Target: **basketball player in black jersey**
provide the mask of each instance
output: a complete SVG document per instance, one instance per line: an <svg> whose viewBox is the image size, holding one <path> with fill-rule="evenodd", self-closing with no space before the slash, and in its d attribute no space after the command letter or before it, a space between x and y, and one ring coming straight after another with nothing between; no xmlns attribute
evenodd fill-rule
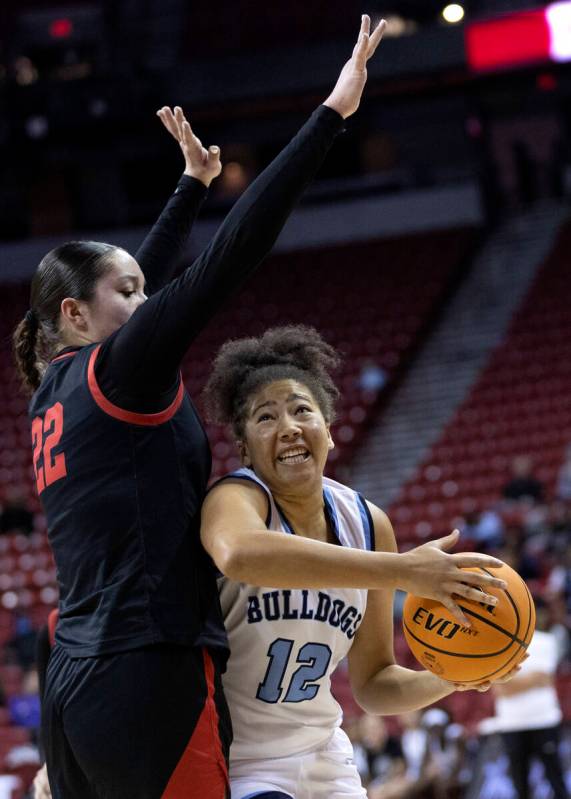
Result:
<svg viewBox="0 0 571 799"><path fill-rule="evenodd" d="M54 799L223 799L228 787L226 762L231 730L218 678L228 652L212 566L199 543L199 513L210 470L210 454L203 428L181 381L179 367L190 342L265 256L302 192L319 167L347 117L357 109L366 80L366 64L383 36L384 22L370 34L370 20L364 16L356 46L328 99L237 203L206 250L180 277L157 291L159 279L119 247L96 243L70 243L45 256L32 282L31 307L13 335L17 361L28 386L34 390L30 406L34 469L56 563L60 594L60 615L46 681L43 724L49 778Z"/></svg>

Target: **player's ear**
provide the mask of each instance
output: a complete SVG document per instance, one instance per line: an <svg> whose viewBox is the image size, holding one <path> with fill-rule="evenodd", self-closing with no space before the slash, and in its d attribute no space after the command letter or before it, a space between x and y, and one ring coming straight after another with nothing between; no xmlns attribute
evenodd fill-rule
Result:
<svg viewBox="0 0 571 799"><path fill-rule="evenodd" d="M87 326L87 320L85 314L85 304L73 298L68 297L63 300L60 307L61 316L64 324L75 330L85 330Z"/></svg>
<svg viewBox="0 0 571 799"><path fill-rule="evenodd" d="M236 442L238 449L240 457L241 462L243 466L247 467L251 466L251 460L248 452L248 448L246 442L240 440Z"/></svg>
<svg viewBox="0 0 571 799"><path fill-rule="evenodd" d="M334 449L335 445L335 443L332 437L329 424L326 429L327 429L328 445L328 449L330 450Z"/></svg>

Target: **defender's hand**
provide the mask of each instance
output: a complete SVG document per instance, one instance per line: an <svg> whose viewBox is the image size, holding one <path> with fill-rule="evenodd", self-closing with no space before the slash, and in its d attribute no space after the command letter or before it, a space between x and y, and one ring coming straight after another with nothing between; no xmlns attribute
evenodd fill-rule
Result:
<svg viewBox="0 0 571 799"><path fill-rule="evenodd" d="M359 106L362 94L367 78L367 71L366 66L367 62L374 54L381 40L386 27L386 21L382 19L371 35L370 32L371 18L367 15L363 15L360 32L351 57L343 67L333 91L324 103L339 113L344 119L355 112Z"/></svg>
<svg viewBox="0 0 571 799"><path fill-rule="evenodd" d="M177 106L172 111L167 105L156 112L164 126L178 143L185 159L185 174L198 179L208 187L212 181L221 173L222 167L220 159L220 149L216 146L212 146L207 150L193 132L181 108Z"/></svg>

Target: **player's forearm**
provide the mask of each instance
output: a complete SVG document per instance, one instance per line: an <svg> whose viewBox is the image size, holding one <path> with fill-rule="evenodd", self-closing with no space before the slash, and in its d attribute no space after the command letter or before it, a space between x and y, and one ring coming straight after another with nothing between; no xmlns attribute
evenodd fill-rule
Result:
<svg viewBox="0 0 571 799"><path fill-rule="evenodd" d="M220 535L214 538L216 542L212 555L219 569L232 580L260 586L279 588L305 588L309 589L330 588L392 588L399 569L399 560L401 556L395 553L380 553L346 548L302 537L273 534L267 531L256 531L236 537Z"/></svg>
<svg viewBox="0 0 571 799"><path fill-rule="evenodd" d="M335 138L342 128L343 120L337 113L328 108L320 107L285 148L248 188L225 219L211 243L190 268L181 282L183 309L174 308L180 319L181 331L171 344L175 349L186 348L192 339L221 305L240 287L271 249L295 205L321 165ZM191 297L186 296L185 283L191 285Z"/></svg>
<svg viewBox="0 0 571 799"><path fill-rule="evenodd" d="M150 295L159 289L173 278L177 265L182 257L194 223L208 191L203 183L187 174L180 179L175 191L169 199L155 224L137 251L136 258L146 278L146 293Z"/></svg>
<svg viewBox="0 0 571 799"><path fill-rule="evenodd" d="M219 230L211 246L211 250L215 251L230 244L233 252L239 253L238 264L241 270L245 270L265 256L272 247L286 220L305 189L313 179L335 139L343 128L343 119L335 110L320 106L289 143L255 180L236 203ZM247 255L247 262L242 261Z"/></svg>
<svg viewBox="0 0 571 799"><path fill-rule="evenodd" d="M453 685L448 684L428 671L415 671L393 664L382 669L363 686L353 691L355 699L365 712L381 715L391 715L423 708L449 695L455 690Z"/></svg>

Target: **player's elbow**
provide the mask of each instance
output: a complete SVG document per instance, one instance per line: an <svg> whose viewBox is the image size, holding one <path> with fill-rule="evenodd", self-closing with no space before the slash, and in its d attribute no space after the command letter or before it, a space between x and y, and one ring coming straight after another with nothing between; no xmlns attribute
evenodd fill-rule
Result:
<svg viewBox="0 0 571 799"><path fill-rule="evenodd" d="M357 705L367 714L376 715L382 714L381 702L379 700L379 692L371 685L362 685L358 687L352 686L352 692L353 698Z"/></svg>
<svg viewBox="0 0 571 799"><path fill-rule="evenodd" d="M242 582L246 581L246 554L243 549L236 540L229 536L220 535L217 541L213 552L211 553L216 566L225 577L237 582Z"/></svg>

